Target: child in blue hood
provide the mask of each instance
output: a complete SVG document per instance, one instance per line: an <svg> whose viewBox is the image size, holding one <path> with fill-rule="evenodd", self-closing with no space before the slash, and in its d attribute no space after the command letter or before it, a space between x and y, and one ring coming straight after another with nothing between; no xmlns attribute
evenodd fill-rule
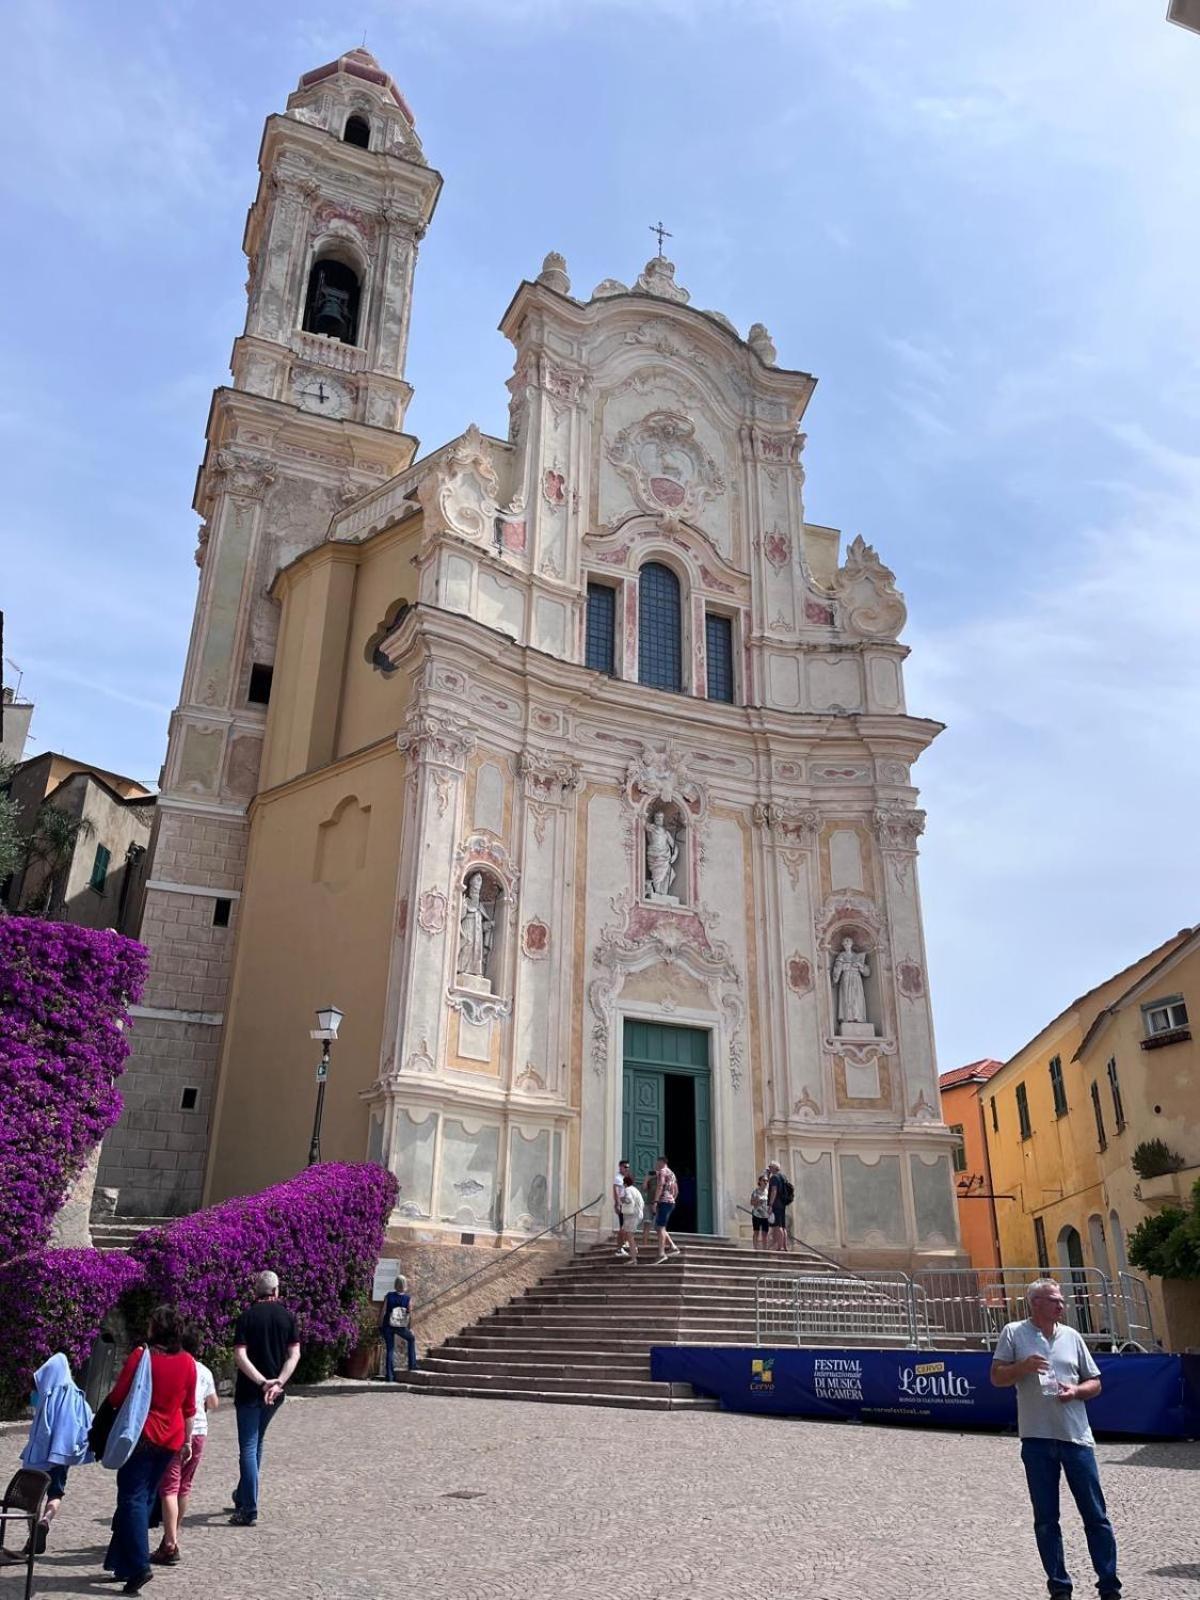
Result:
<svg viewBox="0 0 1200 1600"><path fill-rule="evenodd" d="M69 1468L93 1460L88 1443L88 1432L94 1416L83 1394L74 1381L66 1355L56 1352L34 1374L35 1390L32 1401L36 1408L28 1440L21 1456L23 1466L48 1473L50 1479L49 1498L44 1518L34 1532L36 1554L45 1551L49 1525L56 1514L63 1498Z"/></svg>

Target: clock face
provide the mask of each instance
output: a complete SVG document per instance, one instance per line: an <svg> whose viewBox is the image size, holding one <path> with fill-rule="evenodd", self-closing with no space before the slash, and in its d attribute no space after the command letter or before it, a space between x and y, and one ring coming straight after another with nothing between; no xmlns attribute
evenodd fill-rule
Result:
<svg viewBox="0 0 1200 1600"><path fill-rule="evenodd" d="M351 398L343 383L325 374L306 371L296 376L293 381L293 391L298 404L307 411L335 418L348 416L351 405Z"/></svg>

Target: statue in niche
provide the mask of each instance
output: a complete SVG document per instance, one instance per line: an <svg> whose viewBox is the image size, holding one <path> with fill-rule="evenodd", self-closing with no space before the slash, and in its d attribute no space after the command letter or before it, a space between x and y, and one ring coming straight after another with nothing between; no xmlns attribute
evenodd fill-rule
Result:
<svg viewBox="0 0 1200 1600"><path fill-rule="evenodd" d="M480 872L473 872L468 877L460 920L457 972L461 976L488 979L494 932L494 914L482 901L483 877Z"/></svg>
<svg viewBox="0 0 1200 1600"><path fill-rule="evenodd" d="M836 1015L839 1033L843 1031L842 1024L863 1025L868 1023L864 981L870 974L866 951L856 951L851 936L842 938L841 947L833 962L832 980L836 1001Z"/></svg>
<svg viewBox="0 0 1200 1600"><path fill-rule="evenodd" d="M663 811L656 811L645 827L646 847L646 893L648 898L675 899L671 891L677 875L675 867L679 854L679 844L677 838L665 825Z"/></svg>

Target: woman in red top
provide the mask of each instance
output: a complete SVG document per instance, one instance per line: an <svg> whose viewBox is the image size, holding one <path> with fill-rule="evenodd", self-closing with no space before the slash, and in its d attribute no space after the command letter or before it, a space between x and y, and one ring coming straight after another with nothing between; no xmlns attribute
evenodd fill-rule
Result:
<svg viewBox="0 0 1200 1600"><path fill-rule="evenodd" d="M180 1320L173 1307L161 1306L151 1314L146 1342L150 1352L152 1383L150 1409L140 1438L128 1461L117 1472L117 1505L112 1527L112 1536L103 1566L125 1582L122 1593L136 1596L153 1575L149 1560L149 1515L163 1475L174 1454L181 1449L188 1460L195 1408L196 1366L193 1357L182 1350ZM118 1409L129 1392L143 1352L140 1346L130 1354L108 1399Z"/></svg>

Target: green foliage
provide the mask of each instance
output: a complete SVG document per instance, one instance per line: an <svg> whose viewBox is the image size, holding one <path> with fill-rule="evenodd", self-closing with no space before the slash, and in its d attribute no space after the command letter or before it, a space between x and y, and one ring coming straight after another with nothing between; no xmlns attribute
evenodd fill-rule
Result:
<svg viewBox="0 0 1200 1600"><path fill-rule="evenodd" d="M1169 1207L1143 1221L1128 1238L1128 1254L1131 1264L1148 1273L1163 1278L1200 1280L1200 1178L1193 1184L1191 1202L1187 1207Z"/></svg>
<svg viewBox="0 0 1200 1600"><path fill-rule="evenodd" d="M25 842L19 826L18 808L9 794L0 792L0 884L7 880L21 864L24 858Z"/></svg>
<svg viewBox="0 0 1200 1600"><path fill-rule="evenodd" d="M1145 1179L1166 1175L1179 1170L1184 1166L1183 1158L1169 1148L1163 1140L1157 1138L1139 1143L1133 1152L1131 1162L1139 1177Z"/></svg>

